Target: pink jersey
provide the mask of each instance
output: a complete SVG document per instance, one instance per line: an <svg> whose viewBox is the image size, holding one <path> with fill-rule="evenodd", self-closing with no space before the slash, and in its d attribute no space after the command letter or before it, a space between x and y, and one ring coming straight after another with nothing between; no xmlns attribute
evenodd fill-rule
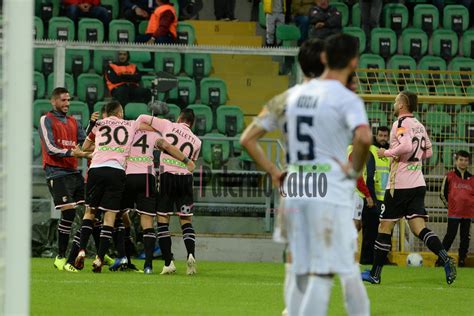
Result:
<svg viewBox="0 0 474 316"><path fill-rule="evenodd" d="M426 186L422 171L422 160L431 157L432 153L432 145L425 128L413 115L401 115L393 125L390 135L390 149L385 151L385 157L391 157L390 178L386 189L402 189L413 188L422 186Z"/></svg>
<svg viewBox="0 0 474 316"><path fill-rule="evenodd" d="M201 140L195 135L193 133L187 124L183 123L161 122L165 120L156 121L152 122L152 127L161 132L163 136L170 144L175 146L189 158L194 161L198 158L201 145ZM187 169L185 164L169 155L162 152L160 156L160 172L166 172L174 174L192 174Z"/></svg>
<svg viewBox="0 0 474 316"><path fill-rule="evenodd" d="M153 160L153 153L156 142L158 139L162 138L160 134L156 132L144 131L137 130L134 136L129 155L127 158L126 174L151 174L155 175Z"/></svg>
<svg viewBox="0 0 474 316"><path fill-rule="evenodd" d="M112 163L117 164L117 163L125 170L126 158L129 154L130 148L135 134L141 123L149 123L152 117L147 115L141 115L136 121L130 120L124 120L114 116L111 116L101 120L98 120L91 132L91 134L95 135L95 148L91 163L91 168Z"/></svg>

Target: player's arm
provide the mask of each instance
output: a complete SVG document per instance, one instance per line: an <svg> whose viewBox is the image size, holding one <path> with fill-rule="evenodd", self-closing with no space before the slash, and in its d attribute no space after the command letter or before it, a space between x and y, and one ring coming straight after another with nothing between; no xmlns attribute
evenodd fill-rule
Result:
<svg viewBox="0 0 474 316"><path fill-rule="evenodd" d="M440 198L446 207L448 207L448 198L449 186L449 182L447 178L447 176L446 175L443 179L443 180L440 191Z"/></svg>
<svg viewBox="0 0 474 316"><path fill-rule="evenodd" d="M413 151L412 136L406 128L401 125L396 129L396 133L399 144L395 147L386 150L382 148L378 149L378 153L379 157L390 157L394 158L399 157L402 155L411 153Z"/></svg>
<svg viewBox="0 0 474 316"><path fill-rule="evenodd" d="M195 169L195 165L193 161L190 159L181 151L176 147L167 142L165 139L161 138L156 141L156 147L162 151L165 151L170 155L176 159L186 164L187 169L191 172Z"/></svg>
<svg viewBox="0 0 474 316"><path fill-rule="evenodd" d="M82 146L82 151L89 152L90 152L94 151L95 147L95 133L96 129L94 127L91 132L88 135Z"/></svg>
<svg viewBox="0 0 474 316"><path fill-rule="evenodd" d="M136 120L136 123L138 127L138 129L146 131L155 131L160 133L160 131L165 123L169 123L169 121L165 119L161 119L150 115L141 114Z"/></svg>

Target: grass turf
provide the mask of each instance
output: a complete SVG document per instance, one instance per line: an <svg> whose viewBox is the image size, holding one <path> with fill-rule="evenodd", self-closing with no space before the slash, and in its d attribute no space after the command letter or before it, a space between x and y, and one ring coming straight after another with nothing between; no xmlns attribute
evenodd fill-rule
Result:
<svg viewBox="0 0 474 316"><path fill-rule="evenodd" d="M185 275L185 262L176 262L178 272L174 275L162 276L158 274L161 270L162 262L155 262L155 275L147 275L131 272L113 272L105 271L100 274L93 274L90 270L91 260L86 261L86 269L77 274L58 271L53 268L53 259L32 259L31 294L31 315L96 315L100 314L119 315L280 315L283 308L282 289L283 285L284 269L282 264L260 263L198 262L198 274L194 276ZM388 266L384 268L382 285L366 285L371 303L372 315L474 315L474 269L464 268L458 270L458 279L450 286L446 285L442 268L401 268ZM340 284L337 280L332 292L329 315L345 315ZM136 259L135 263L142 267L143 262Z"/></svg>

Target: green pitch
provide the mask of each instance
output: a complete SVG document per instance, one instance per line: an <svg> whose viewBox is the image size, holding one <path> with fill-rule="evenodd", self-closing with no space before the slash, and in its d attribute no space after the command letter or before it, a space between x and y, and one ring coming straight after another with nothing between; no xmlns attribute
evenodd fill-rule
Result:
<svg viewBox="0 0 474 316"><path fill-rule="evenodd" d="M87 269L75 274L57 271L52 267L53 259L32 259L31 310L32 315L204 315L280 315L283 308L282 290L283 284L284 268L282 264L260 263L248 263L198 262L198 274L194 276L185 275L185 262L177 262L177 274L164 276L158 274L161 269L162 261L155 261L155 275L147 275L131 272L112 272L106 271L101 274L94 274L89 270L91 261L86 262ZM450 286L445 283L443 270L439 268L401 268L390 266L385 267L381 285L367 285L373 315L474 315L474 269L470 268L459 269L457 282ZM329 315L345 315L340 284L336 279L331 299ZM143 262L136 259L135 263L142 267Z"/></svg>

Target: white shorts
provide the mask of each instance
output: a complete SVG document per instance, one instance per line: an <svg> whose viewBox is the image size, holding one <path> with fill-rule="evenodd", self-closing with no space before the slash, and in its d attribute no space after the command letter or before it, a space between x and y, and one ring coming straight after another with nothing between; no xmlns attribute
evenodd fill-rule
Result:
<svg viewBox="0 0 474 316"><path fill-rule="evenodd" d="M362 197L357 193L355 191L354 196L354 204L353 219L356 220L361 220L362 212L364 205L364 201Z"/></svg>
<svg viewBox="0 0 474 316"><path fill-rule="evenodd" d="M355 254L357 250L357 233L352 219L353 211L352 207L342 206L331 203L316 201L312 199L287 199L285 205L289 244L292 255L292 268L294 273L298 275L313 274L350 274L359 272L359 267L355 260Z"/></svg>

